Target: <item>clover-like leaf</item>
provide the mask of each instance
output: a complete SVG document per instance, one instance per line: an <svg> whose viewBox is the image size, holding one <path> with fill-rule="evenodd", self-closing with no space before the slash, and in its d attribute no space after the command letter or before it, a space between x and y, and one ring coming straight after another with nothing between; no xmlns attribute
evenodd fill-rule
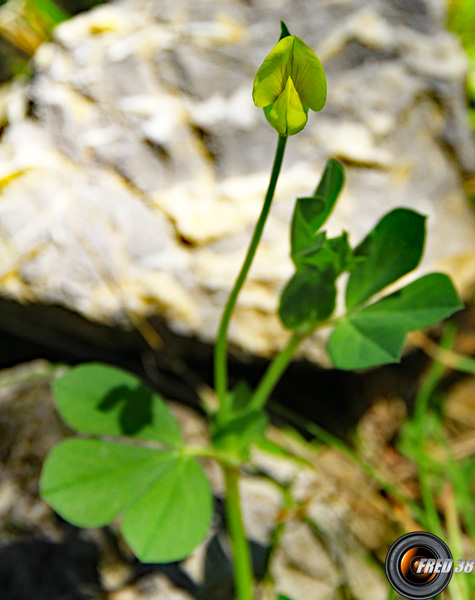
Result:
<svg viewBox="0 0 475 600"><path fill-rule="evenodd" d="M320 270L310 266L304 266L298 269L285 288L282 294L279 306L279 315L284 327L293 330L308 329L313 327L330 316L335 307L336 293L334 273L330 270Z"/></svg>
<svg viewBox="0 0 475 600"><path fill-rule="evenodd" d="M279 315L285 327L292 330L310 329L328 318L335 308L336 289L335 283L340 274L353 268L356 263L345 232L339 237L326 239L326 232L319 231L333 209L344 182L344 173L342 165L334 159L330 159L327 164L313 197L297 199L291 226L291 256L296 268L296 272L283 291L279 307Z"/></svg>
<svg viewBox="0 0 475 600"><path fill-rule="evenodd" d="M324 233L317 233L329 216L335 204L344 183L344 173L342 165L334 159L330 159L327 164L318 186L313 196L297 199L293 215L291 229L291 255L297 267L300 255L307 255L319 249L324 241Z"/></svg>
<svg viewBox="0 0 475 600"><path fill-rule="evenodd" d="M90 439L71 439L58 444L47 457L41 476L40 488L42 497L58 514L75 525L82 527L98 527L108 524L131 505L158 478L177 461L176 451L158 451L144 447L107 442Z"/></svg>
<svg viewBox="0 0 475 600"><path fill-rule="evenodd" d="M57 408L64 421L73 429L79 432L94 435L127 436L140 439L157 441L166 446L175 447L180 446L182 442L179 426L171 414L164 400L157 394L153 392L136 377L131 374L111 366L99 363L87 363L72 368L52 384L53 394Z"/></svg>
<svg viewBox="0 0 475 600"><path fill-rule="evenodd" d="M402 353L405 337L408 332L430 326L460 310L463 305L449 277L439 273L432 273L417 280L400 290L353 314L348 315L338 322L328 342L328 351L335 367L346 370L361 369L399 361Z"/></svg>
<svg viewBox="0 0 475 600"><path fill-rule="evenodd" d="M138 558L144 562L173 562L185 558L205 537L208 531L213 510L213 502L208 481L200 465L188 457L180 457L173 468L164 473L136 503L125 514L121 528L125 538Z"/></svg>
<svg viewBox="0 0 475 600"><path fill-rule="evenodd" d="M123 516L122 529L125 538L139 559L145 562L171 562L185 558L204 538L208 529L212 512L212 498L208 482L201 468L193 459L181 455L175 450L158 450L137 446L93 440L74 439L63 442L55 447L46 460L41 477L40 488L43 499L61 516L75 525L83 527L96 527L106 525L119 516Z"/></svg>
<svg viewBox="0 0 475 600"><path fill-rule="evenodd" d="M418 264L423 252L425 236L425 217L414 211L403 208L398 208L385 215L377 225L359 245L354 252L354 257L364 259L352 272L348 282L346 293L346 305L350 310L362 304L378 292L415 268Z"/></svg>
<svg viewBox="0 0 475 600"><path fill-rule="evenodd" d="M343 166L337 159L329 158L326 165L320 181L315 191L314 196L324 198L325 200L325 210L321 213L312 217L313 226L318 230L323 224L329 216L344 185L345 177Z"/></svg>

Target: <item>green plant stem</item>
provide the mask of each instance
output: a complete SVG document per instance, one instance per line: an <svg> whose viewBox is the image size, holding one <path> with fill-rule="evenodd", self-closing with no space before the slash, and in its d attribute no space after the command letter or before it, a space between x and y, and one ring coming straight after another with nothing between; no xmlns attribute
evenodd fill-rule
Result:
<svg viewBox="0 0 475 600"><path fill-rule="evenodd" d="M253 395L252 404L253 408L263 408L278 381L291 361L296 350L307 334L298 333L294 333L290 338L287 344L271 363L265 373Z"/></svg>
<svg viewBox="0 0 475 600"><path fill-rule="evenodd" d="M429 409L430 402L440 381L445 373L445 367L442 363L433 362L426 377L419 390L415 402L413 417L413 421L419 424L419 430L421 433L421 448L423 448L425 441L424 437L425 433L424 422ZM434 534L442 536L442 527L432 486L430 469L423 457L416 458L421 494L424 506L427 526ZM454 328L447 325L444 330L444 334L440 344L441 349L451 349L455 340L456 332Z"/></svg>
<svg viewBox="0 0 475 600"><path fill-rule="evenodd" d="M221 404L226 396L228 386L227 367L227 334L230 321L240 291L243 285L250 268L258 245L260 241L266 220L268 216L275 190L283 159L287 138L286 136L279 136L274 162L267 191L261 212L255 227L253 235L242 267L226 304L221 320L216 342L214 360L215 388Z"/></svg>
<svg viewBox="0 0 475 600"><path fill-rule="evenodd" d="M430 401L436 390L444 374L446 366L441 362L433 361L427 374L422 383L415 400L413 420L422 424L426 415ZM457 330L449 323L444 326L443 335L438 348L443 351L451 351L456 339Z"/></svg>
<svg viewBox="0 0 475 600"><path fill-rule="evenodd" d="M460 516L457 509L453 488L445 494L445 518L448 536L448 542L451 549L455 556L463 556L463 551L462 534L460 526ZM470 596L468 587L470 582L465 578L457 577L451 589L451 595L454 600L467 600Z"/></svg>
<svg viewBox="0 0 475 600"><path fill-rule="evenodd" d="M475 359L471 357L459 354L449 349L443 348L431 340L426 336L417 332L417 338L413 333L413 339L418 346L430 357L435 361L443 365L448 368L470 374L475 375Z"/></svg>
<svg viewBox="0 0 475 600"><path fill-rule="evenodd" d="M330 318L319 323L311 329L299 332L294 332L286 345L277 355L273 360L264 374L253 395L252 404L253 408L263 408L278 381L289 364L295 352L302 341L316 331L323 328L337 323L341 317L336 318Z"/></svg>
<svg viewBox="0 0 475 600"><path fill-rule="evenodd" d="M418 466L419 486L420 484L421 494L424 506L426 522L427 527L430 532L441 537L443 536L442 527L438 512L430 477L430 472L421 462Z"/></svg>
<svg viewBox="0 0 475 600"><path fill-rule="evenodd" d="M240 460L235 456L212 447L200 446L184 446L181 450L181 454L184 456L188 456L196 458L210 458L225 466L239 466Z"/></svg>
<svg viewBox="0 0 475 600"><path fill-rule="evenodd" d="M249 544L246 538L243 523L238 485L239 479L239 467L225 466L223 468L225 480L225 504L227 520L227 528L229 533L232 549L233 556L234 576L237 600L253 600L253 575L251 557Z"/></svg>

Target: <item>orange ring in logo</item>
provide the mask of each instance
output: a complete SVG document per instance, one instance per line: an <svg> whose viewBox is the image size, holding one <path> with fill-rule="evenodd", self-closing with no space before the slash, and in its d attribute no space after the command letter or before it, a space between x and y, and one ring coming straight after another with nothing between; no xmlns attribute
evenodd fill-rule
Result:
<svg viewBox="0 0 475 600"><path fill-rule="evenodd" d="M438 573L425 572L425 566L419 574L417 571L420 564L420 559L433 559L436 561L438 557L433 550L423 546L414 546L405 552L400 561L400 570L402 575L406 580L408 582L414 585L425 585L431 582L437 577Z"/></svg>

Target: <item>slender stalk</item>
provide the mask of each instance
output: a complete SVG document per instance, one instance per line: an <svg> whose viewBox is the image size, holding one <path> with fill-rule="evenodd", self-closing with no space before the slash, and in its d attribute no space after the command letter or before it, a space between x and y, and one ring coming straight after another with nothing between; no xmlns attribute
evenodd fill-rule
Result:
<svg viewBox="0 0 475 600"><path fill-rule="evenodd" d="M233 556L234 576L237 600L254 600L253 587L253 575L251 557L249 544L246 538L243 523L238 485L239 477L239 468L231 466L223 466L226 487L225 504L228 530L232 547Z"/></svg>
<svg viewBox="0 0 475 600"><path fill-rule="evenodd" d="M415 400L413 420L416 420L422 423L426 414L432 397L445 372L446 365L434 359L434 361L431 365L427 374L423 381ZM438 348L441 351L451 351L456 339L457 331L449 325L444 326L443 335Z"/></svg>
<svg viewBox="0 0 475 600"><path fill-rule="evenodd" d="M420 388L415 401L413 420L418 426L421 435L420 446L423 450L425 441L424 436L425 432L424 423L427 414L430 409L430 402L445 371L445 365L434 361L431 366ZM442 527L438 512L437 505L431 481L431 472L423 457L415 457L417 465L420 488L424 507L427 525L431 531L440 536L442 535ZM444 349L451 349L455 340L456 331L450 327L446 327L440 345Z"/></svg>
<svg viewBox="0 0 475 600"><path fill-rule="evenodd" d="M286 136L279 136L273 167L267 191L261 212L258 220L243 264L227 302L223 313L216 341L214 360L215 388L221 404L227 392L228 383L227 370L227 333L231 317L240 291L243 285L253 260L258 245L260 241L266 220L268 216L278 178L282 164L287 138Z"/></svg>
<svg viewBox="0 0 475 600"><path fill-rule="evenodd" d="M448 542L453 553L457 556L463 556L463 549L462 534L460 522L460 515L456 505L455 492L454 487L450 486L446 489L444 496L445 504L445 521L447 526ZM451 590L451 595L454 600L467 600L470 596L468 587L469 583L467 579L456 577L454 585Z"/></svg>
<svg viewBox="0 0 475 600"><path fill-rule="evenodd" d="M306 336L303 334L294 333L290 338L287 344L275 358L271 363L265 373L253 395L252 404L253 408L262 408L266 403L275 386L291 361L294 354L299 345Z"/></svg>
<svg viewBox="0 0 475 600"><path fill-rule="evenodd" d="M440 537L443 537L442 525L439 516L433 489L432 487L429 470L423 465L421 460L418 466L418 472L419 482L425 513L427 527L429 531Z"/></svg>
<svg viewBox="0 0 475 600"><path fill-rule="evenodd" d="M185 456L201 458L210 458L225 466L236 466L240 464L240 461L233 455L219 450L213 447L197 446L184 446L181 450L181 454Z"/></svg>
<svg viewBox="0 0 475 600"><path fill-rule="evenodd" d="M319 329L336 324L341 317L336 318L330 318L319 323L311 329L293 333L287 344L273 360L266 371L253 395L252 406L255 408L263 408L267 401L275 386L291 361L293 355L303 340Z"/></svg>
<svg viewBox="0 0 475 600"><path fill-rule="evenodd" d="M431 340L427 335L422 332L417 331L410 334L410 338L413 343L420 348L430 357L435 361L442 364L451 369L456 370L470 374L475 374L475 359L471 357L462 355L455 352L449 348L445 348Z"/></svg>

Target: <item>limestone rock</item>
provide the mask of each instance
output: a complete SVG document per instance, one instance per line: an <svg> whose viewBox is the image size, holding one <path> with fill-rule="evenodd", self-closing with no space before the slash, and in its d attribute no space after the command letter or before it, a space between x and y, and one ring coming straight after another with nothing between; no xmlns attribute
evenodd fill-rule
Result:
<svg viewBox="0 0 475 600"><path fill-rule="evenodd" d="M475 150L465 113L464 96L465 58L455 39L443 30L443 4L437 0L360 2L325 2L317 11L310 0L253 3L175 0L158 4L149 0L122 0L80 15L56 28L54 43L41 45L35 56L33 81L15 94L15 106L4 112L8 121L0 146L1 294L22 302L57 304L104 323L124 323L159 314L172 331L208 342L214 339L221 310L241 264L264 195L276 137L250 98L254 71L278 37L280 18L319 53L327 72L329 92L327 105L321 113L311 115L304 133L291 139L269 222L229 332L233 349L267 357L275 353L288 338L275 315L279 293L292 271L289 255L289 224L295 198L313 190L328 155L337 156L347 164L347 181L342 198L327 227L332 235L347 229L356 243L390 207L408 206L428 215L428 238L421 272L438 267L451 274L463 294L468 294L475 284L474 218L463 193L461 174L475 171ZM309 360L323 361L322 337L313 337L301 350Z"/></svg>
<svg viewBox="0 0 475 600"><path fill-rule="evenodd" d="M131 585L109 595L111 600L192 600L192 596L184 591L177 588L170 583L164 575L160 574L152 574L143 578L134 585Z"/></svg>

